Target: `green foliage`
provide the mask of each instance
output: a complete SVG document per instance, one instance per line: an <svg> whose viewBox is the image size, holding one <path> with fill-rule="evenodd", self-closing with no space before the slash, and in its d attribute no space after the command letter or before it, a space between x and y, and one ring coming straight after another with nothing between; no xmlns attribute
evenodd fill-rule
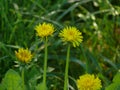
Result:
<svg viewBox="0 0 120 90"><path fill-rule="evenodd" d="M120 83L120 72L119 72L114 76L113 81L113 82L118 83Z"/></svg>
<svg viewBox="0 0 120 90"><path fill-rule="evenodd" d="M2 83L0 85L0 90L23 90L22 85L22 80L18 73L15 71L11 69L6 72L8 73L6 73L4 78L3 79Z"/></svg>
<svg viewBox="0 0 120 90"><path fill-rule="evenodd" d="M105 90L119 90L120 88L120 72L119 72L114 76L113 81L113 83L108 86L107 86Z"/></svg>
<svg viewBox="0 0 120 90"><path fill-rule="evenodd" d="M46 89L44 87L44 85L45 84L41 83L36 86L36 90L43 90L47 90L47 86Z"/></svg>
<svg viewBox="0 0 120 90"><path fill-rule="evenodd" d="M110 86L106 87L106 89L104 90L119 90L120 88L120 84L116 83L111 84Z"/></svg>
<svg viewBox="0 0 120 90"><path fill-rule="evenodd" d="M14 69L16 73L20 73L21 69L18 63L16 63L16 59L14 51L20 47L27 47L31 50L34 55L32 62L28 65L25 71L25 83L28 90L34 90L36 86L40 87L39 86L42 81L43 68L44 50L44 45L38 37L36 36L34 28L38 23L47 22L54 24L56 31L52 38L50 38L48 48L48 67L53 68L53 70L47 72L47 86L49 90L63 90L64 75L64 71L66 54L66 45L62 44L58 37L58 34L63 27L67 25L76 26L83 34L83 42L79 47L75 48L71 48L70 58L69 77L69 85L70 90L78 90L75 82L78 77L83 74L87 72L96 74L100 77L103 86L103 90L108 86L107 88L112 88L109 90L113 90L118 87L117 79L119 82L119 78L115 79L111 85L111 80L119 69L120 67L120 0L0 0L0 82L1 82L0 86L0 90L4 90L6 87L4 83L12 82L10 80L7 82L5 78L8 77L6 73L10 68ZM17 74L13 75L15 72L10 70L11 75L16 76L21 80L21 77ZM15 80L16 84L15 85L19 83Z"/></svg>

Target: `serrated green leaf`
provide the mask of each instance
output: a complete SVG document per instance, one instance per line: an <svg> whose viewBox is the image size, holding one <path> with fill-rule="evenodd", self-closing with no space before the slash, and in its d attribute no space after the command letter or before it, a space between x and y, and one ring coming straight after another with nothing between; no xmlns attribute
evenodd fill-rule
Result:
<svg viewBox="0 0 120 90"><path fill-rule="evenodd" d="M15 71L11 69L6 72L8 73L6 73L4 78L0 87L0 89L5 90L23 90L22 85L22 80L18 73Z"/></svg>
<svg viewBox="0 0 120 90"><path fill-rule="evenodd" d="M105 90L120 90L120 84L116 83L114 83L110 84L108 87L107 86Z"/></svg>
<svg viewBox="0 0 120 90"><path fill-rule="evenodd" d="M120 72L119 72L114 76L113 81L113 82L118 83L120 84Z"/></svg>
<svg viewBox="0 0 120 90"><path fill-rule="evenodd" d="M120 90L120 72L119 72L114 76L113 81L114 82L107 87L106 88L105 90Z"/></svg>
<svg viewBox="0 0 120 90"><path fill-rule="evenodd" d="M43 90L47 90L47 86L46 89L44 87L44 85L45 84L41 83L37 85L36 90Z"/></svg>

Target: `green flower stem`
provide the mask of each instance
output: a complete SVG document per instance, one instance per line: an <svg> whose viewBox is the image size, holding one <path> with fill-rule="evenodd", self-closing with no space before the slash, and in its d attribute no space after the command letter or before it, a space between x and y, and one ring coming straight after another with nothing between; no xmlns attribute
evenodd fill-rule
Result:
<svg viewBox="0 0 120 90"><path fill-rule="evenodd" d="M65 78L64 83L64 90L68 90L68 72L69 64L70 52L70 45L69 43L67 50L66 65L65 70L65 75L64 80Z"/></svg>
<svg viewBox="0 0 120 90"><path fill-rule="evenodd" d="M89 73L90 73L89 62L86 58L86 72Z"/></svg>
<svg viewBox="0 0 120 90"><path fill-rule="evenodd" d="M47 36L45 39L45 51L44 62L44 66L43 79L43 83L45 89L46 87L46 77L47 65L47 51L48 53L47 48Z"/></svg>
<svg viewBox="0 0 120 90"><path fill-rule="evenodd" d="M23 90L25 90L25 86L24 75L24 67L22 67L21 78L22 76L22 82Z"/></svg>

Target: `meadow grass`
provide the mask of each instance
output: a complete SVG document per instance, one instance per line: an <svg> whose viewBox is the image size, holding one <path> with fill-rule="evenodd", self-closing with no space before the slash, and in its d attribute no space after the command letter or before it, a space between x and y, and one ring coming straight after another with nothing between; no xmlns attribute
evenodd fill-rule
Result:
<svg viewBox="0 0 120 90"><path fill-rule="evenodd" d="M70 90L77 90L76 81L80 75L87 73L98 75L102 82L102 90L111 83L114 76L118 71L120 67L120 4L119 0L97 0L99 1L91 0L78 0L71 2L69 2L73 0L22 0L0 0L0 82L5 77L5 73L10 69L13 69L19 73L20 73L21 69L16 61L16 57L14 51L21 47L27 48L27 47L31 50L34 55L33 59L29 65L27 65L24 73L25 83L28 90L35 90L35 86L42 82L43 69L44 61L44 49L45 47L43 42L41 42L41 39L36 36L35 30L35 26L40 23L47 22L54 24L56 32L54 33L54 37L49 37L48 48L48 59L47 80L47 84L48 90L63 90L64 82L64 77L65 65L67 46L63 44L58 36L58 34L64 27L68 25L77 27L83 34L83 41L80 46L76 48L72 47L70 52L69 79L69 86Z"/></svg>

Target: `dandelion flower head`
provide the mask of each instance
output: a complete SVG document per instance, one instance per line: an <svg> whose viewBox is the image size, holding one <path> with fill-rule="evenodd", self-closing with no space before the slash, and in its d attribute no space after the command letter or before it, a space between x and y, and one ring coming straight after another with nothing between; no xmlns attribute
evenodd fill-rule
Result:
<svg viewBox="0 0 120 90"><path fill-rule="evenodd" d="M79 46L82 41L83 41L83 37L81 32L75 27L67 27L63 29L59 34L59 35L61 38L63 42L68 42L72 43L73 47Z"/></svg>
<svg viewBox="0 0 120 90"><path fill-rule="evenodd" d="M97 76L96 79L94 75L86 74L81 76L80 77L77 81L77 85L79 90L100 90L102 86L101 85L101 81Z"/></svg>
<svg viewBox="0 0 120 90"><path fill-rule="evenodd" d="M37 37L38 36L42 38L50 36L54 33L55 29L54 31L54 26L52 24L48 23L43 22L45 23L37 25L36 25L35 29L37 33Z"/></svg>
<svg viewBox="0 0 120 90"><path fill-rule="evenodd" d="M15 51L15 54L18 59L22 62L23 62L27 63L31 61L32 57L31 51L30 51L27 49L20 48L20 49L17 50L19 51Z"/></svg>

